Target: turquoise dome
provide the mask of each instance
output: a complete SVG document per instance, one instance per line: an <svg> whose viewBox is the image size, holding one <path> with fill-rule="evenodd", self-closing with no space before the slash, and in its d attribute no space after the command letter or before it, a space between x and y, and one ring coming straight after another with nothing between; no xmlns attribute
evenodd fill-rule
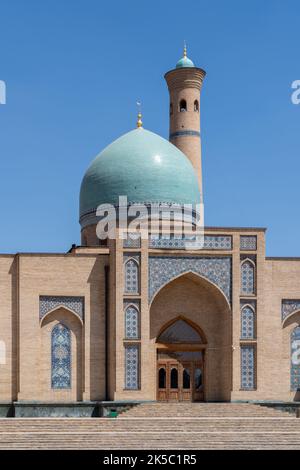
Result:
<svg viewBox="0 0 300 470"><path fill-rule="evenodd" d="M186 56L184 56L177 62L176 67L177 68L191 67L195 67L195 66L191 59L190 59Z"/></svg>
<svg viewBox="0 0 300 470"><path fill-rule="evenodd" d="M100 204L107 203L117 205L119 201L119 196L127 196L128 204L137 203L149 204L156 203L197 204L200 200L197 178L192 165L186 156L176 147L164 138L142 128L137 128L120 137L104 149L92 162L86 172L81 185L80 196L80 217L93 212Z"/></svg>

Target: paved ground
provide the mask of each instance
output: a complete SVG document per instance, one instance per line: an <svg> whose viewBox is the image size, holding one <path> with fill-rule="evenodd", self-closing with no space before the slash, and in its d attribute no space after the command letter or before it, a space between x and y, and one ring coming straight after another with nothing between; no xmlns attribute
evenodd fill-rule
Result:
<svg viewBox="0 0 300 470"><path fill-rule="evenodd" d="M163 449L300 449L300 420L291 414L252 404L160 403L152 403L139 405L122 414L117 418L21 418L23 419L7 418L0 419L0 449Z"/></svg>

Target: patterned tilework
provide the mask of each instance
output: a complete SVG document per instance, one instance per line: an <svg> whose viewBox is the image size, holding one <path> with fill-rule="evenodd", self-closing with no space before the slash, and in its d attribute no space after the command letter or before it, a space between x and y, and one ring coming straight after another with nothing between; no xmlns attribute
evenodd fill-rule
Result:
<svg viewBox="0 0 300 470"><path fill-rule="evenodd" d="M241 349L241 389L255 389L255 355L253 346L242 346Z"/></svg>
<svg viewBox="0 0 300 470"><path fill-rule="evenodd" d="M52 389L66 389L71 388L71 336L69 328L60 323L52 329L51 338L51 385Z"/></svg>
<svg viewBox="0 0 300 470"><path fill-rule="evenodd" d="M246 260L241 265L241 290L242 294L249 295L254 294L255 290L255 268L253 264L250 261Z"/></svg>
<svg viewBox="0 0 300 470"><path fill-rule="evenodd" d="M298 325L291 333L291 378L290 376L291 382L291 390L295 391L300 390L300 328Z"/></svg>
<svg viewBox="0 0 300 470"><path fill-rule="evenodd" d="M78 314L81 319L84 320L84 297L64 296L40 296L39 301L39 316L40 320L50 311L54 309L62 306L67 308Z"/></svg>
<svg viewBox="0 0 300 470"><path fill-rule="evenodd" d="M124 281L125 293L135 293L135 294L139 293L139 264L136 258L132 257L124 257L126 261L125 260L124 271L124 277L125 277Z"/></svg>
<svg viewBox="0 0 300 470"><path fill-rule="evenodd" d="M222 290L229 302L231 298L231 258L229 257L212 258L204 257L174 257L149 257L149 301L151 301L158 290L169 281L183 273L191 271L204 277L218 286Z"/></svg>
<svg viewBox="0 0 300 470"><path fill-rule="evenodd" d="M257 248L257 237L255 236L240 236L240 250L246 250L244 251L250 250L250 251L258 249Z"/></svg>
<svg viewBox="0 0 300 470"><path fill-rule="evenodd" d="M126 339L138 339L140 335L139 334L139 310L137 306L138 305L131 305L133 304L129 305L125 308L125 335Z"/></svg>
<svg viewBox="0 0 300 470"><path fill-rule="evenodd" d="M128 233L128 234L127 238L123 240L123 247L126 248L140 248L141 246L141 240L140 236L137 237L138 234L134 233Z"/></svg>
<svg viewBox="0 0 300 470"><path fill-rule="evenodd" d="M135 390L139 388L139 345L135 344L133 345L126 345L125 348L125 389Z"/></svg>
<svg viewBox="0 0 300 470"><path fill-rule="evenodd" d="M164 237L160 235L151 235L149 239L149 247L152 248L175 249L185 249L186 242L196 241L196 236L188 236L179 238L171 237ZM232 236L216 236L204 235L204 245L203 249L209 249L232 250Z"/></svg>
<svg viewBox="0 0 300 470"><path fill-rule="evenodd" d="M250 306L243 306L241 312L241 338L244 339L254 339L255 333L255 314L253 310Z"/></svg>
<svg viewBox="0 0 300 470"><path fill-rule="evenodd" d="M282 300L282 310L281 308L282 321L290 314L295 311L300 310L300 299L296 300Z"/></svg>

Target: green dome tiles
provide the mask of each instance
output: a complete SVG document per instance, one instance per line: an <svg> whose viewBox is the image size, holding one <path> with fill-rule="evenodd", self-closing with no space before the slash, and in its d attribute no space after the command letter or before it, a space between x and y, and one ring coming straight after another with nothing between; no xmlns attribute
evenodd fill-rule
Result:
<svg viewBox="0 0 300 470"><path fill-rule="evenodd" d="M195 204L200 201L200 196L197 179L193 168L187 157L176 147L165 139L152 132L140 128L131 131L120 137L108 146L94 159L86 172L81 185L80 196L80 217L92 212L101 204L108 203L118 206L119 196L127 196L128 204L137 203L149 204L156 203Z"/></svg>

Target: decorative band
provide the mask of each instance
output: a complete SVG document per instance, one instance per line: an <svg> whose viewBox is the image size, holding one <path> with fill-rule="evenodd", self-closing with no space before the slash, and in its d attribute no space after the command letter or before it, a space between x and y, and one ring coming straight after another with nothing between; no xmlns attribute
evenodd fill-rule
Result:
<svg viewBox="0 0 300 470"><path fill-rule="evenodd" d="M170 138L178 137L183 136L191 136L200 137L200 132L198 131L186 130L184 131L178 131L170 134L169 137Z"/></svg>

